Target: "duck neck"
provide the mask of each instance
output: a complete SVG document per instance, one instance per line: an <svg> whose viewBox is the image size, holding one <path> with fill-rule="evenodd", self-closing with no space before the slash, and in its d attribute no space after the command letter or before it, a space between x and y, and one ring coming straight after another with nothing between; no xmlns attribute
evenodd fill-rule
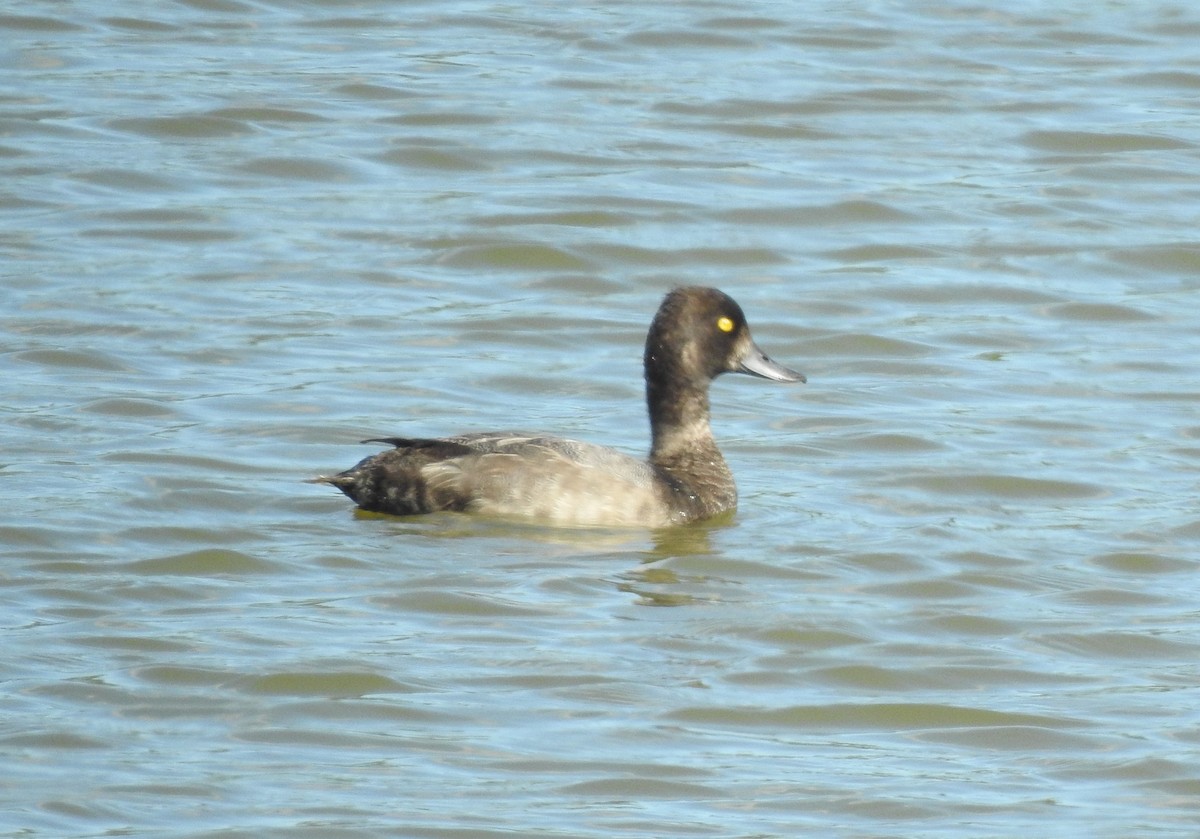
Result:
<svg viewBox="0 0 1200 839"><path fill-rule="evenodd" d="M647 365L647 403L651 426L651 462L665 468L683 462L700 461L723 465L724 461L717 447L711 431L708 382L691 382L668 375Z"/></svg>
<svg viewBox="0 0 1200 839"><path fill-rule="evenodd" d="M685 514L686 520L706 518L736 507L737 491L733 477L713 437L709 420L709 403L706 383L700 388L648 386L647 391L652 434L650 462L666 480L676 504Z"/></svg>

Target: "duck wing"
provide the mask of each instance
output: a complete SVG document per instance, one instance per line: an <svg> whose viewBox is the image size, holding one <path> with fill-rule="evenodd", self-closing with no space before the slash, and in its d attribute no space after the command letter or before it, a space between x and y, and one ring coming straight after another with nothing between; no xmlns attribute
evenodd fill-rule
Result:
<svg viewBox="0 0 1200 839"><path fill-rule="evenodd" d="M494 432L443 438L377 438L393 448L367 458L348 471L321 480L340 489L364 509L401 515L447 510L540 519L560 524L615 526L661 526L672 522L662 479L652 465L609 448L579 441L526 432Z"/></svg>

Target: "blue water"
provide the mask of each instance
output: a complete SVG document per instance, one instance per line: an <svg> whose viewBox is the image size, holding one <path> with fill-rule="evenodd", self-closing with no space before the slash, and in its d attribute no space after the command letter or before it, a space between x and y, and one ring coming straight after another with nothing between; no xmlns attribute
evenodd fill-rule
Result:
<svg viewBox="0 0 1200 839"><path fill-rule="evenodd" d="M1200 306L1197 12L1172 4L602 4L178 3L35 3L0 13L0 502L0 750L0 836L331 837L1193 836L1200 807L1196 561ZM644 452L640 344L662 293L677 283L717 284L740 301L763 348L810 379L793 389L727 376L713 386L714 427L742 491L733 521L670 532L559 530L450 515L408 520L355 514L346 498L304 480L348 466L372 450L361 438L507 428L540 429Z"/></svg>

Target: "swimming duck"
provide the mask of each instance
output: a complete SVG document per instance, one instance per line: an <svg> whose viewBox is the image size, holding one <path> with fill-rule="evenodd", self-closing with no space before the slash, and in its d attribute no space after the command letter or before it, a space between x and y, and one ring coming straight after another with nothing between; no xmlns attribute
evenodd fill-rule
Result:
<svg viewBox="0 0 1200 839"><path fill-rule="evenodd" d="M714 288L682 287L667 293L650 326L644 353L646 394L652 437L649 458L643 461L603 446L541 434L518 432L475 433L436 439L390 437L363 441L389 444L393 448L368 457L344 472L315 480L336 487L365 510L400 515L455 511L529 519L555 525L665 527L706 519L737 507L735 481L711 433L708 393L711 380L726 372L744 373L780 382L806 382L804 376L769 359L753 340L742 310L732 298Z"/></svg>

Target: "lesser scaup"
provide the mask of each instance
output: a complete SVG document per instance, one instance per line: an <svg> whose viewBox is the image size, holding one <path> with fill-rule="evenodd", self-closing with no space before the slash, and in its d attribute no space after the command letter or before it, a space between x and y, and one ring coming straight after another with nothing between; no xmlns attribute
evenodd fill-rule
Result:
<svg viewBox="0 0 1200 839"><path fill-rule="evenodd" d="M383 438L365 441L391 444L394 448L366 458L343 473L315 480L338 488L365 510L401 515L456 511L533 519L556 525L627 526L662 527L706 519L736 507L737 492L733 477L710 432L709 383L723 372L740 372L780 382L804 382L806 377L769 359L754 342L740 306L727 295L713 288L685 287L667 293L649 329L644 356L646 392L652 435L649 460L639 460L606 447L556 437L521 432L477 433L437 439Z"/></svg>

